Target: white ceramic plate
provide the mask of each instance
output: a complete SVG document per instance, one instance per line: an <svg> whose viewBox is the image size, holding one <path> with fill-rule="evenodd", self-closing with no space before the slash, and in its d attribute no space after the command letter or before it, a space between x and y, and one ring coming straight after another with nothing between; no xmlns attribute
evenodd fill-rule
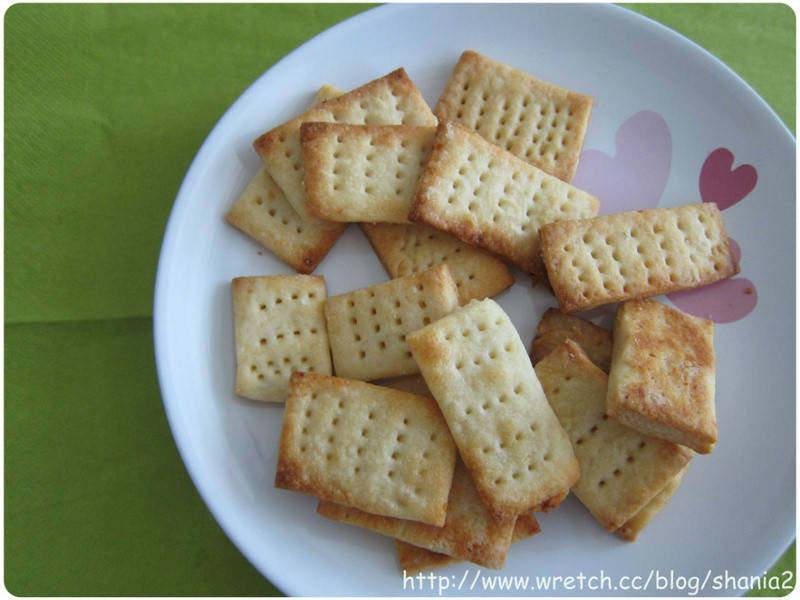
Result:
<svg viewBox="0 0 800 600"><path fill-rule="evenodd" d="M159 376L169 421L186 466L213 515L241 551L272 582L289 595L437 595L442 587L445 595L690 594L739 594L743 578L764 573L795 536L795 140L765 103L727 67L686 39L633 13L608 5L384 5L335 26L284 58L246 90L209 135L187 174L171 213L159 263L155 302L155 339ZM272 488L282 407L249 402L232 395L235 358L229 280L234 276L291 273L290 269L224 222L222 217L259 167L250 143L257 135L303 111L322 82L348 90L403 65L432 107L461 51L468 48L597 99L576 182L601 196L605 212L655 205L666 206L716 199L724 204L724 223L741 250L742 274L732 284L693 298L661 299L692 310L711 310L719 321L715 341L718 363L717 409L720 440L712 455L696 457L674 498L632 545L604 531L574 497L541 519L542 533L513 547L500 574L461 564L436 572L436 578L403 582L390 539L317 517L313 498ZM388 279L359 230L351 225L316 272L326 276L329 296ZM517 272L517 285L497 297L529 344L541 313L556 302ZM491 592L480 577L498 575L531 577L525 588ZM575 577L570 590L565 579L548 591L535 589L535 576ZM609 309L588 314L598 323L609 325ZM734 173L723 149L733 154ZM706 183L703 197L700 191L701 169Z"/></svg>

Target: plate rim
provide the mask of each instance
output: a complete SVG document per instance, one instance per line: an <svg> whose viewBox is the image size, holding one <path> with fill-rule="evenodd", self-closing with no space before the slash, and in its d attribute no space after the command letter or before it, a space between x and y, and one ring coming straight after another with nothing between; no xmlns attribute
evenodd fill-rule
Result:
<svg viewBox="0 0 800 600"><path fill-rule="evenodd" d="M419 6L400 3L373 7L350 17L318 33L280 59L245 88L215 124L195 155L178 190L165 228L158 260L153 302L153 333L157 374L168 423L180 455L195 488L217 523L241 553L267 581L285 594L300 595L295 583L276 571L271 571L260 562L257 556L251 554L251 549L243 546L235 534L235 525L229 514L220 505L222 498L202 482L202 476L184 438L179 435L178 408L174 401L177 390L167 368L171 357L167 334L169 329L164 304L170 282L167 276L182 214L191 207L188 197L190 187L204 155L209 152L220 132L236 112L237 105L248 92L256 86L268 85L272 79L280 79L284 71L294 62L298 61L315 46L351 27L360 28L370 20L386 19L394 12L413 11ZM751 100L755 100L781 129L791 143L795 144L795 136L772 107L757 93L753 87L721 60L700 45L671 28L649 17L625 7L609 4L593 4L592 8L615 15L639 26L653 27L673 45L687 52L697 53L712 64L714 69L722 69L727 79ZM788 545L775 556L781 557L797 536L790 535Z"/></svg>

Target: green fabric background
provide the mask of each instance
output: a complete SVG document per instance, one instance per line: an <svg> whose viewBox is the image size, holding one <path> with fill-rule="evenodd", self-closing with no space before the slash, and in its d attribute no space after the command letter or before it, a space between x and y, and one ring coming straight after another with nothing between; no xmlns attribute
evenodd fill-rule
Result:
<svg viewBox="0 0 800 600"><path fill-rule="evenodd" d="M366 4L168 4L83 5L18 4L5 13L5 201L4 205L5 363L5 586L18 596L235 596L274 595L280 593L251 567L221 531L201 501L180 460L164 415L155 371L152 334L153 288L160 243L173 200L198 147L225 110L252 81L294 48L335 23L372 7ZM794 132L795 124L795 14L781 4L638 4L628 6L685 34L727 63L760 93ZM795 569L794 545L776 568Z"/></svg>

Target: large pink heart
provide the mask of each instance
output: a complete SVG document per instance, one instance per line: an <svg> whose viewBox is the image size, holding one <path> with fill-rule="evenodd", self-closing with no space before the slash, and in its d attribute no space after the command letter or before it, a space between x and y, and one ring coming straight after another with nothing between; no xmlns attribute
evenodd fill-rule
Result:
<svg viewBox="0 0 800 600"><path fill-rule="evenodd" d="M754 284L747 278L733 278L719 281L703 287L667 294L667 298L679 309L689 314L708 319L716 323L729 323L743 318L753 311L759 299ZM741 255L740 248L734 240L729 239L732 252L738 261Z"/></svg>
<svg viewBox="0 0 800 600"><path fill-rule="evenodd" d="M672 148L671 134L665 120L657 112L646 110L634 114L620 126L615 136L616 154L613 158L598 150L587 150L582 153L573 183L577 187L599 198L601 203L599 214L606 214L657 207L664 191L671 168Z"/></svg>
<svg viewBox="0 0 800 600"><path fill-rule="evenodd" d="M734 158L733 152L725 148L718 148L708 155L701 169L699 182L702 201L716 203L719 209L723 210L739 202L753 190L757 181L757 171L752 165L744 164L732 170Z"/></svg>

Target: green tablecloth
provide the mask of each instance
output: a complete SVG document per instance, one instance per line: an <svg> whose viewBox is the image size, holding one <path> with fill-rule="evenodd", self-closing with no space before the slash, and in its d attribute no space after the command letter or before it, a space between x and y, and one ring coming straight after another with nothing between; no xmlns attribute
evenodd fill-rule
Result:
<svg viewBox="0 0 800 600"><path fill-rule="evenodd" d="M7 591L21 596L273 595L279 592L247 563L211 518L183 468L165 418L155 372L152 339L153 286L160 243L174 197L193 156L219 117L248 85L283 56L322 30L371 6L362 4L134 5L11 5L5 17L5 580ZM692 38L731 66L765 98L792 130L795 126L795 15L786 5L658 5L631 6ZM777 567L795 569L794 547Z"/></svg>

